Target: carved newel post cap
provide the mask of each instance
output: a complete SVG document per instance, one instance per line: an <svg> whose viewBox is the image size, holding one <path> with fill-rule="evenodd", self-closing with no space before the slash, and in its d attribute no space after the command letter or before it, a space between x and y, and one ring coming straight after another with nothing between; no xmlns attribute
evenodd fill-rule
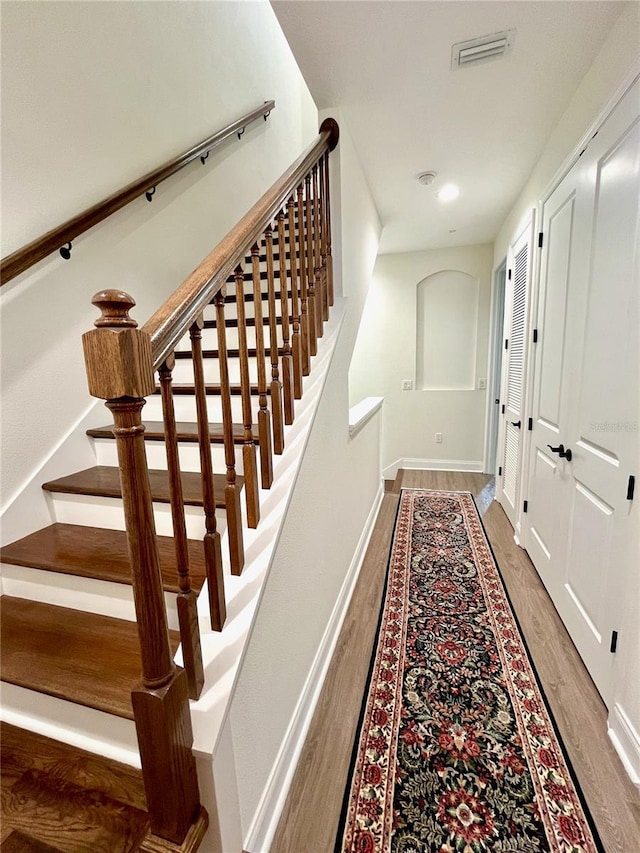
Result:
<svg viewBox="0 0 640 853"><path fill-rule="evenodd" d="M149 334L138 328L138 323L129 316L129 310L137 303L128 293L115 289L107 289L96 294L91 301L101 310L101 316L93 323L96 327L82 336L90 395L111 401L123 397L142 398L154 393L155 385L151 344Z"/></svg>
<svg viewBox="0 0 640 853"><path fill-rule="evenodd" d="M135 299L126 292L113 289L108 289L96 293L92 299L92 304L97 306L101 311L101 316L93 322L96 327L120 328L124 327L137 328L138 324L133 318L129 317L129 312L136 304Z"/></svg>

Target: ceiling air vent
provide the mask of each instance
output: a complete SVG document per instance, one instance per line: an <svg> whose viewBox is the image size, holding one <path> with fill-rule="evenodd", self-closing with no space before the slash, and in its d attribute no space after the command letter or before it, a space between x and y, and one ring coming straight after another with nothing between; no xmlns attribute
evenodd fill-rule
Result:
<svg viewBox="0 0 640 853"><path fill-rule="evenodd" d="M454 44L452 48L452 57L451 66L453 70L490 61L501 58L511 53L516 32L515 28L501 32L496 33Z"/></svg>

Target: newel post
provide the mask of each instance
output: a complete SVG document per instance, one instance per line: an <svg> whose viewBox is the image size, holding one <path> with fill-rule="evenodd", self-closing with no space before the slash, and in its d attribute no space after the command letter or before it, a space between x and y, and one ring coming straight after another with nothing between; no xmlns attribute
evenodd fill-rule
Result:
<svg viewBox="0 0 640 853"><path fill-rule="evenodd" d="M155 391L152 354L149 336L137 328L137 322L128 316L135 303L132 297L122 291L106 290L95 295L92 301L103 313L95 322L96 328L82 336L90 395L105 400L114 420L126 527L142 661L141 683L132 690L132 703L140 751L151 829L141 849L154 850L161 838L182 846L188 834L192 838L196 823L206 829L206 812L201 808L194 757L191 749L193 740L186 673L174 664L171 653L144 442L144 429L141 412L146 397Z"/></svg>

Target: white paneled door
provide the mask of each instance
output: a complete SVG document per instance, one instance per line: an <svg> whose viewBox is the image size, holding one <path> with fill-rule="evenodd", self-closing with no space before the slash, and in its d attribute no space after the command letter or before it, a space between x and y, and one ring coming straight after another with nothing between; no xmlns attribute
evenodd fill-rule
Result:
<svg viewBox="0 0 640 853"><path fill-rule="evenodd" d="M543 243L534 353L533 428L529 459L528 511L525 517L525 545L606 704L612 701L613 640L621 617L626 575L633 570L632 529L637 517L628 498L629 478L639 474L638 413L638 296L640 289L640 153L639 88L637 83L614 111L565 178L543 206Z"/></svg>
<svg viewBox="0 0 640 853"><path fill-rule="evenodd" d="M505 350L503 364L503 373L499 452L500 475L498 479L498 498L513 526L517 528L518 508L520 501L520 488L522 464L522 436L525 425L524 408L527 311L530 280L532 245L532 221L529 221L510 246L507 258L504 339Z"/></svg>

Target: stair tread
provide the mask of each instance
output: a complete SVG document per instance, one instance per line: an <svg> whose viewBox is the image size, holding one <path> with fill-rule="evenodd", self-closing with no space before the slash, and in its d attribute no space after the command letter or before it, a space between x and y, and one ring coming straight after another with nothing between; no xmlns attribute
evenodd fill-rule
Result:
<svg viewBox="0 0 640 853"><path fill-rule="evenodd" d="M198 442L198 430L197 423L191 422L176 422L177 437L180 442ZM164 442L165 436L163 421L145 421L145 439ZM96 438L114 439L113 429L111 425L104 426L87 430L87 435ZM222 443L224 439L223 423L209 423L209 432L212 443ZM234 442L242 443L244 436L244 425L236 423L233 427ZM258 430L255 423L252 427L255 436Z"/></svg>
<svg viewBox="0 0 640 853"><path fill-rule="evenodd" d="M238 326L238 322L237 318L225 318L225 325L229 328L235 328ZM216 328L216 319L205 319L204 324L204 329L209 329ZM250 317L245 319L245 325L248 327L255 327L255 318ZM262 324L267 327L270 321L267 316L263 316ZM278 315L275 319L276 325L282 325L282 318Z"/></svg>
<svg viewBox="0 0 640 853"><path fill-rule="evenodd" d="M132 720L131 691L140 680L141 666L137 623L19 598L2 596L1 648L0 655L3 681ZM180 644L178 631L169 631L172 654Z"/></svg>
<svg viewBox="0 0 640 853"><path fill-rule="evenodd" d="M180 396L183 395L195 395L195 386L191 384L174 383L172 387L174 395ZM221 387L219 384L205 383L205 393L208 395L221 395ZM233 396L241 396L241 384L230 384L230 394ZM257 396L260 392L257 384L250 385L250 393ZM156 388L155 394L160 394L160 389ZM269 393L268 389L265 393Z"/></svg>
<svg viewBox="0 0 640 853"><path fill-rule="evenodd" d="M72 850L85 853L130 853L136 849L149 823L141 771L95 754L7 724L3 722L0 727L2 778L2 853L58 853Z"/></svg>
<svg viewBox="0 0 640 853"><path fill-rule="evenodd" d="M55 523L18 540L0 549L0 559L3 563L126 584L131 584L131 571L127 545L126 533L122 531L78 525ZM171 537L158 536L157 540L164 590L178 593L178 588L174 541ZM202 543L194 540L188 540L192 588L198 593L202 587L206 573Z"/></svg>
<svg viewBox="0 0 640 853"><path fill-rule="evenodd" d="M175 358L179 360L192 360L192 350L179 350L174 352ZM217 359L219 356L219 349L207 349L202 351L202 355L204 359L212 358ZM227 354L228 358L239 358L240 352L238 348L227 348ZM256 348L251 347L247 348L248 358L256 357L257 353ZM270 349L267 344L264 349L264 356L270 357ZM278 353L280 356L284 354L284 348L280 346L278 349Z"/></svg>
<svg viewBox="0 0 640 853"><path fill-rule="evenodd" d="M116 498L122 497L119 468L110 466L95 466L44 484L42 488L50 492L89 495ZM203 506L200 472L182 472L181 477L185 505ZM149 479L153 501L170 503L168 471L149 468ZM214 487L217 507L224 508L224 491L227 481L224 475L214 474ZM237 475L236 481L240 487L245 480Z"/></svg>

